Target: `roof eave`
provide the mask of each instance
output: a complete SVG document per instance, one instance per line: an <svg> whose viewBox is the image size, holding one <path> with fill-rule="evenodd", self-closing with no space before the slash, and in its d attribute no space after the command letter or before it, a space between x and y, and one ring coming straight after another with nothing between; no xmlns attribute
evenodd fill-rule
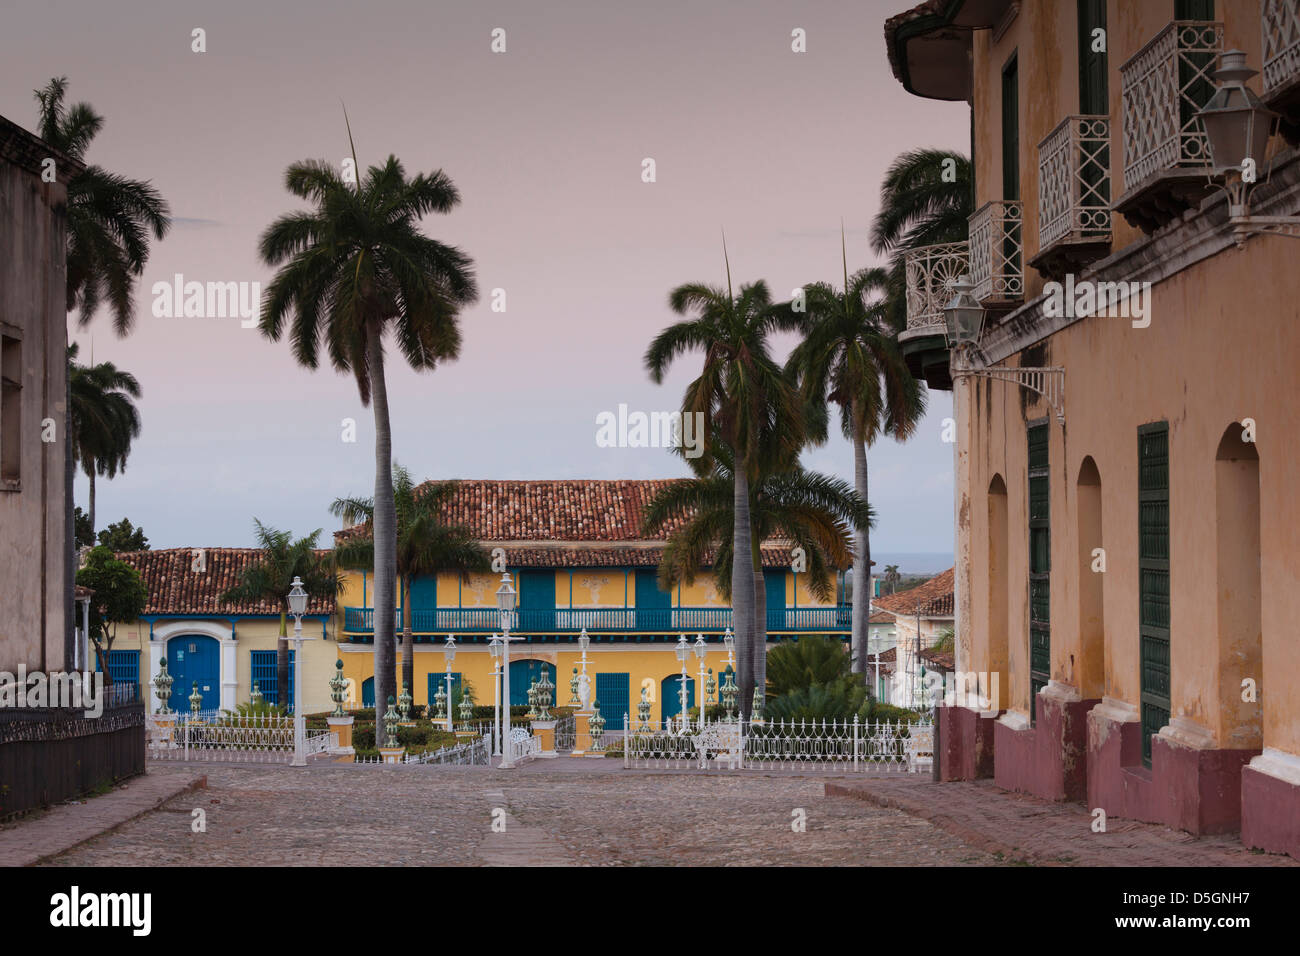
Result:
<svg viewBox="0 0 1300 956"><path fill-rule="evenodd" d="M884 30L888 57L894 75L909 93L925 98L947 101L969 101L972 93L972 80L970 62L971 34L974 30L993 27L1002 19L1013 0L924 0L920 4L887 20ZM922 62L930 66L924 73L918 73L913 64L912 52L925 53ZM913 51L909 46L914 40L925 42L925 49Z"/></svg>

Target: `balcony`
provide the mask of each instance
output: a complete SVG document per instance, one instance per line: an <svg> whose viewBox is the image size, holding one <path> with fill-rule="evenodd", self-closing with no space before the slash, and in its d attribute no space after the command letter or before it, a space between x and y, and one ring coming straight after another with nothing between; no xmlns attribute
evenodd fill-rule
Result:
<svg viewBox="0 0 1300 956"><path fill-rule="evenodd" d="M604 609L521 609L513 612L511 628L516 634L577 634L585 628L590 632L721 632L732 625L731 608L681 607L654 609L616 608ZM449 633L492 633L500 630L500 611L491 607L478 608L420 609L412 611L412 633L439 636ZM842 606L772 609L767 612L768 631L846 632L850 629L851 605ZM343 629L345 633L363 635L373 633L374 608L344 607ZM398 633L402 628L402 615L395 611L394 620Z"/></svg>
<svg viewBox="0 0 1300 956"><path fill-rule="evenodd" d="M906 327L898 336L901 351L913 377L925 380L931 388L951 389L943 307L951 297L951 283L969 270L968 242L957 242L918 247L906 253L904 259L906 315Z"/></svg>
<svg viewBox="0 0 1300 956"><path fill-rule="evenodd" d="M1058 279L1109 253L1111 238L1110 187L1110 121L1108 116L1077 115L1067 117L1039 145L1039 251L1031 263L1046 279Z"/></svg>
<svg viewBox="0 0 1300 956"><path fill-rule="evenodd" d="M1263 63L1261 97L1268 106L1282 114L1280 130L1292 146L1300 145L1300 0L1263 0L1261 10Z"/></svg>
<svg viewBox="0 0 1300 956"><path fill-rule="evenodd" d="M984 205L969 218L969 253L970 275L974 288L972 294L987 308L1009 307L1021 301L1024 295L1022 220L1022 204L1014 200L995 200Z"/></svg>
<svg viewBox="0 0 1300 956"><path fill-rule="evenodd" d="M1208 194L1209 155L1205 132L1197 114L1215 93L1214 72L1223 43L1223 23L1207 21L1176 21L1169 24L1121 67L1124 165L1124 193L1113 206L1130 223L1149 233L1176 219Z"/></svg>

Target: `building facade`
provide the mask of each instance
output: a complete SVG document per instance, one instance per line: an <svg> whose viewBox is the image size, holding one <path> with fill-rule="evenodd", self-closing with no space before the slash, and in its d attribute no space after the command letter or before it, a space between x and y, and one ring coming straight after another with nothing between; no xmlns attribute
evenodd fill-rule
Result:
<svg viewBox="0 0 1300 956"><path fill-rule="evenodd" d="M1294 216L1300 209L1295 117L1300 69L1300 4L1295 0L1161 0L1149 3L931 0L886 22L886 45L896 77L915 96L970 102L976 193L967 242L908 255L909 329L901 336L914 372L935 387L953 388L957 431L957 670L1001 673L998 695L986 709L945 708L941 772L949 780L991 771L999 785L1200 833L1240 831L1248 845L1300 856L1300 700L1288 692L1300 674L1294 623L1300 613L1300 549L1295 532L1300 465L1291 449L1300 434L1295 379L1300 357L1300 278L1292 239L1259 234L1238 245L1224 192L1212 184L1205 130L1196 114L1213 96L1220 53L1237 48L1263 73L1248 85L1284 117L1252 199L1255 215ZM968 273L985 314L980 360L992 373L952 378L941 307L959 273ZM1027 368L1052 370L1023 387L1007 380Z"/></svg>
<svg viewBox="0 0 1300 956"><path fill-rule="evenodd" d="M708 649L702 667L719 681L728 661L721 639L731 623L731 610L706 569L693 583L664 592L656 582L664 541L639 536L644 507L665 481L462 481L444 516L446 521L469 527L511 575L518 595L511 644L510 697L512 705L527 705L528 686L545 674L556 687L557 704L568 703L573 670L582 666L578 640L584 629L589 639L587 674L610 730L621 730L624 712L634 714L644 688L654 721L674 717L681 709L681 665L675 651L682 633L692 645L703 635ZM219 599L262 554L255 548L185 548L118 555L142 573L151 598L138 622L120 627L109 658L116 679L152 683L165 659L173 679L171 709L186 711L196 683L205 710L230 710L250 700L255 681L262 698L277 704L274 665L280 610L271 603L229 606ZM416 577L411 586L414 686L408 689L415 704L429 705L450 672L454 693L467 685L479 705L492 705L503 690L494 685L490 640L501 630L495 595L502 574L493 572L462 580L455 574ZM337 604L311 597L304 620L303 707L309 713L331 709L328 685L336 660L343 660L349 708L374 706L373 572L345 572ZM791 571L789 547L769 542L762 549L769 647L805 634L829 634L848 641L852 610L842 602L843 574L835 583L833 601L820 603L809 591L808 574ZM698 706L701 663L693 649L687 664L686 707ZM398 638L397 675L400 690L403 606L393 608ZM454 638L455 654L448 668L447 637Z"/></svg>

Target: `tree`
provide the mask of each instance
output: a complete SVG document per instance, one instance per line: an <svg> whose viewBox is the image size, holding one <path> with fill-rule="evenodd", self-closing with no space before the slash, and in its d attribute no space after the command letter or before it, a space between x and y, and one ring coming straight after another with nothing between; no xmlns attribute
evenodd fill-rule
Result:
<svg viewBox="0 0 1300 956"><path fill-rule="evenodd" d="M904 259L905 253L920 246L966 241L968 233L968 221L974 210L974 184L972 163L961 153L935 149L916 149L898 155L887 171L880 190L880 209L872 225L871 241L874 252L891 256L887 287L886 319L895 332L906 329L906 283Z"/></svg>
<svg viewBox="0 0 1300 956"><path fill-rule="evenodd" d="M456 493L456 482L432 484L417 488L407 470L394 463L393 470L394 507L396 522L396 569L403 609L402 662L403 686L414 689L411 584L417 576L432 576L435 580L441 572L454 572L467 584L474 572L488 572L492 566L490 552L476 541L470 528L442 522L442 510ZM336 545L335 558L341 568L374 569L373 519L375 511L373 498L339 498L331 506L331 512L350 524L362 523L369 525ZM376 618L383 605L376 604Z"/></svg>
<svg viewBox="0 0 1300 956"><path fill-rule="evenodd" d="M761 474L749 491L753 542L780 537L803 549L807 559L807 584L814 595L825 602L834 599L834 569L848 566L852 559L850 532L857 521L871 523L870 509L844 481L795 468L778 473ZM666 486L647 506L643 522L644 534L656 534L669 527L677 527L666 543L659 569L660 585L670 590L680 582L690 584L711 556L719 591L735 601L733 539L726 533L734 527L734 482L727 448L718 447L715 473L701 478L685 479ZM767 677L765 593L755 598L761 642L756 653L751 687L741 703L752 704L752 687L766 687ZM755 559L756 572L751 579L761 579L761 562Z"/></svg>
<svg viewBox="0 0 1300 956"><path fill-rule="evenodd" d="M118 336L127 335L133 323L132 295L135 281L142 275L149 256L150 235L161 241L170 227L169 206L150 182L126 178L89 164L68 183L67 238L67 309L79 311L79 325L85 327L105 300L112 311ZM83 162L89 145L102 128L104 120L87 102L65 105L67 77L51 79L44 88L33 92L39 104L38 132L43 140L76 161Z"/></svg>
<svg viewBox="0 0 1300 956"><path fill-rule="evenodd" d="M910 374L898 346L896 335L885 322L885 297L889 276L881 269L867 269L848 275L846 252L842 244L844 290L838 292L826 282L804 286L803 340L792 352L787 366L799 373L805 398L839 406L843 434L853 444L856 492L865 502L869 492L867 449L882 434L903 441L912 435L924 414L927 396L921 384ZM871 555L868 526L856 528L851 642L853 671L865 677Z"/></svg>
<svg viewBox="0 0 1300 956"><path fill-rule="evenodd" d="M93 533L95 525L96 474L113 479L119 470L124 471L133 440L139 435L141 427L140 416L132 400L140 397L141 391L138 382L132 374L118 369L110 361L87 366L75 362L80 347L75 343L68 347L70 397L67 428L75 462L79 462L89 480L88 519Z"/></svg>
<svg viewBox="0 0 1300 956"><path fill-rule="evenodd" d="M106 683L112 684L111 673L108 664L108 656L116 636L116 625L137 620L147 607L148 593L142 577L134 567L116 558L111 548L99 546L91 549L82 568L77 571L76 583L89 588L94 592L90 602L89 635L95 648L100 669L104 674Z"/></svg>
<svg viewBox="0 0 1300 956"><path fill-rule="evenodd" d="M899 570L899 566L895 564L890 564L885 566L882 580L889 585L891 595L896 593L897 585L901 579L901 575Z"/></svg>
<svg viewBox="0 0 1300 956"><path fill-rule="evenodd" d="M133 319L132 299L135 282L143 273L150 251L150 236L161 241L170 227L169 207L151 183L128 178L88 164L68 180L66 228L66 309L77 311L79 328L87 325L105 299L113 312L115 329L120 337L130 330ZM56 78L34 93L39 105L38 131L43 140L73 160L84 164L88 147L103 126L103 118L86 102L65 106L67 78ZM65 542L65 586L70 599L75 570L75 531L73 491L76 464L73 442L69 439L64 446L65 516L68 530ZM71 660L74 615L68 615L66 661ZM71 387L64 399L71 407Z"/></svg>
<svg viewBox="0 0 1300 956"><path fill-rule="evenodd" d="M422 235L416 225L429 212L447 213L461 201L456 187L442 170L407 178L401 163L391 154L384 166L374 166L353 186L323 159L293 163L285 173L287 191L313 204L311 210L288 213L271 224L261 237L260 254L266 264L280 267L265 293L259 328L268 339L278 342L287 327L296 361L307 369L317 369L322 342L335 369L354 375L362 405L373 405L375 429L374 539L376 543L375 607L395 608L396 531L392 479L392 440L385 375L383 336L389 332L408 363L419 372L458 357L460 347L459 310L477 299L471 259L458 249ZM382 740L386 698L395 695L393 616L377 614L374 629L377 736Z"/></svg>
<svg viewBox="0 0 1300 956"><path fill-rule="evenodd" d="M79 552L82 547L88 548L95 547L95 533L89 517L78 507L74 507L74 549Z"/></svg>
<svg viewBox="0 0 1300 956"><path fill-rule="evenodd" d="M794 642L783 643L771 651L768 663L768 693L773 696L779 696L817 684L826 684L850 675L850 661L838 639L817 635L802 635Z"/></svg>
<svg viewBox="0 0 1300 956"><path fill-rule="evenodd" d="M289 706L288 683L288 595L295 577L301 578L304 590L313 598L332 600L336 597L340 586L340 579L331 557L317 552L316 545L321 529L295 540L291 533L266 526L254 517L256 538L262 553L260 561L242 571L237 584L220 595L220 601L227 604L271 602L279 609L280 623L277 644L277 704L285 708Z"/></svg>
<svg viewBox="0 0 1300 956"><path fill-rule="evenodd" d="M669 296L670 307L681 316L693 316L664 329L651 343L644 358L651 380L660 385L675 357L697 349L705 353L702 373L687 386L682 405L683 415L703 415L705 440L701 456L690 463L698 476L713 469L719 440L732 450L737 465L733 468L732 599L741 704L747 714L750 706L758 657L767 651L756 628L758 610L755 577L757 544L751 532L750 485L757 476L761 453L792 461L804 443L805 421L800 397L769 353L768 336L775 331L796 328L789 312L774 311L765 281L742 285L738 295L733 293L728 260L726 290L695 282L675 288Z"/></svg>
<svg viewBox="0 0 1300 956"><path fill-rule="evenodd" d="M123 553L149 550L149 544L142 528L136 528L128 518L123 518L120 522L108 525L106 529L99 533L99 544L110 548L117 553Z"/></svg>

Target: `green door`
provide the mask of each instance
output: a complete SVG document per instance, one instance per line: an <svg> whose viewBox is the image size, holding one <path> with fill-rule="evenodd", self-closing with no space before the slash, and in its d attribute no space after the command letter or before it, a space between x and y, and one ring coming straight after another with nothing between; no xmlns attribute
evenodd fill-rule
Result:
<svg viewBox="0 0 1300 956"><path fill-rule="evenodd" d="M556 577L553 571L525 571L519 572L519 629L525 632L543 632L555 630L555 601Z"/></svg>
<svg viewBox="0 0 1300 956"><path fill-rule="evenodd" d="M630 701L630 673L597 673L596 678L596 699L600 707L600 712L607 730L624 730Z"/></svg>
<svg viewBox="0 0 1300 956"><path fill-rule="evenodd" d="M1140 427L1138 431L1139 461L1140 685L1140 709L1143 763L1149 767L1151 762L1151 739L1170 719L1171 647L1170 643L1169 464L1168 422L1161 422Z"/></svg>
<svg viewBox="0 0 1300 956"><path fill-rule="evenodd" d="M637 630L666 632L672 629L671 593L659 588L656 569L637 569L634 574L635 588L635 625Z"/></svg>
<svg viewBox="0 0 1300 956"><path fill-rule="evenodd" d="M1050 678L1051 657L1050 640L1050 533L1049 426L1045 423L1028 428L1029 568L1030 623L1030 663L1031 721L1036 719L1036 696Z"/></svg>

